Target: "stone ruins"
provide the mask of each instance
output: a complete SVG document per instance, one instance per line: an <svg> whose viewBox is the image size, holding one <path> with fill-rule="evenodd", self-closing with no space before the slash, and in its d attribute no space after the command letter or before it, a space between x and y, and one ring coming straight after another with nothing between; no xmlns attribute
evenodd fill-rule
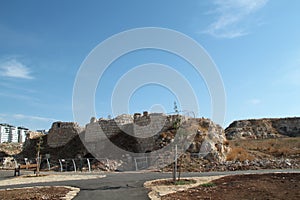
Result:
<svg viewBox="0 0 300 200"><path fill-rule="evenodd" d="M43 137L42 149L41 150L42 155L51 155L51 159L76 158L81 157L108 158L106 159L114 158L123 159L125 163L135 156L146 156L150 153L154 152L158 152L155 157L160 156L160 149L167 147L179 138L184 138L184 141L190 142L178 142L179 149L184 147L189 153L193 154L202 155L210 160L221 161L225 161L229 148L226 144L226 140L224 130L218 125L208 119L200 118L194 118L178 115L167 115L160 113L152 113L144 112L143 114L137 113L133 115L121 115L113 119L97 119L92 117L89 123L84 128L73 122L57 122L53 123L49 133ZM25 141L23 152L18 156L29 158L35 156L35 149L38 139L34 139ZM174 148L170 148L167 152L174 153Z"/></svg>

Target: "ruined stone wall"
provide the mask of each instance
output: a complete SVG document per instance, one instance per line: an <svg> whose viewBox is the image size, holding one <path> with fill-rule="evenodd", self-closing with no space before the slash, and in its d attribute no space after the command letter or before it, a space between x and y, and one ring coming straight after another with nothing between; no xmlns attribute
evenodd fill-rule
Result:
<svg viewBox="0 0 300 200"><path fill-rule="evenodd" d="M206 147L205 151L217 151L222 152L222 156L224 157L223 144L225 140L224 130L218 125L207 119L192 119L187 117L176 115L166 115L159 113L150 113L145 112L142 114L136 113L133 117L126 115L120 116L115 119L110 119L91 120L91 123L86 125L85 140L89 142L89 146L93 148L93 143L97 143L98 146L101 145L101 141L108 138L114 143L121 148L132 152L143 153L159 149L173 141L177 131L174 128L174 124L179 117L182 125L182 127L187 132L194 133L198 130L199 132L203 131L203 141L195 141L193 147L192 152L197 152L204 151L202 147ZM205 142L204 146L201 147L202 142Z"/></svg>
<svg viewBox="0 0 300 200"><path fill-rule="evenodd" d="M130 140L130 144L127 145L131 151L136 152L142 152L151 151L156 148L157 143L156 141L158 138L160 133L168 130L173 128L174 122L178 116L174 115L166 115L159 113L154 113L148 114L148 112L144 112L143 115L138 113L134 114L134 116L128 115L123 115L119 116L114 119L103 119L95 120L95 118L92 118L90 123L86 125L85 137L85 141L89 143L90 147L94 145L91 143L98 143L108 138L116 142L119 140L121 144L125 139Z"/></svg>
<svg viewBox="0 0 300 200"><path fill-rule="evenodd" d="M144 137L142 138L150 137L158 133L167 129L171 127L170 120L171 118L172 117L161 114L157 113L159 114L152 114L148 115L138 116L134 118L134 122L133 135L136 137Z"/></svg>
<svg viewBox="0 0 300 200"><path fill-rule="evenodd" d="M101 136L99 133L101 130L98 122L90 122L90 123L86 125L85 132L86 133L84 138L85 140L85 142L93 142L99 140Z"/></svg>
<svg viewBox="0 0 300 200"><path fill-rule="evenodd" d="M57 147L65 145L76 136L78 136L84 129L79 126L78 123L70 122L54 122L47 136L47 142L50 147Z"/></svg>
<svg viewBox="0 0 300 200"><path fill-rule="evenodd" d="M171 133L171 129L172 130L172 134L173 136L177 133L174 129L174 124L177 118L181 118L181 124L182 122L183 124L186 119L182 116L174 115L165 115L161 113L153 113L149 114L144 112L143 116L139 115L134 118L133 133L136 138L139 145L139 152L150 152L156 149L158 149L166 145L171 142L173 137L169 137L171 138L165 140L163 143L161 142L163 138L162 135L167 132Z"/></svg>
<svg viewBox="0 0 300 200"><path fill-rule="evenodd" d="M109 138L114 136L120 133L120 132L124 132L135 137L143 137L141 138L149 137L161 131L166 131L172 127L177 116L175 115L169 115L169 116L159 113L145 114L143 115L135 114L133 118L128 115L121 115L114 119L100 119L95 121L93 120L88 124L86 126L86 137L87 141L91 141L100 140L103 135L99 134L102 130L108 139Z"/></svg>

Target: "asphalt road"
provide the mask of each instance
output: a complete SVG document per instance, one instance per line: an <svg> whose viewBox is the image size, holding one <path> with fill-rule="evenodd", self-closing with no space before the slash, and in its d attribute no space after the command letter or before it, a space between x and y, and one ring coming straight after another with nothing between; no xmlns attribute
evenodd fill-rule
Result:
<svg viewBox="0 0 300 200"><path fill-rule="evenodd" d="M14 178L14 170L0 170L0 181L5 179ZM30 171L22 171L21 173L22 175L27 174L32 174L32 172Z"/></svg>
<svg viewBox="0 0 300 200"><path fill-rule="evenodd" d="M53 186L71 186L80 188L80 192L75 198L75 200L99 200L120 200L118 199L126 200L144 200L149 199L147 196L148 191L143 187L145 181L157 179L162 178L171 178L172 174L170 173L143 172L122 172L120 173L105 173L106 177L105 178L85 180L43 183L38 183L22 185L16 185L4 187L0 187L0 189L7 188L21 187L28 186L44 186L48 185ZM259 173L282 172L296 172L300 173L300 170L259 170L257 171L245 171L223 172L196 173L183 173L181 177L192 177L199 176L197 177L220 175L238 174L251 173ZM7 178L11 178L12 173L8 171L0 171L0 179Z"/></svg>

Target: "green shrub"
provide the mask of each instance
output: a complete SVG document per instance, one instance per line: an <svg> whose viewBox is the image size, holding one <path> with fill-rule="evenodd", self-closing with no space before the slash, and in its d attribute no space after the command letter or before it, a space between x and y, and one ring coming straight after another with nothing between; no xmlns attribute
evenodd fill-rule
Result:
<svg viewBox="0 0 300 200"><path fill-rule="evenodd" d="M216 184L211 182L203 184L200 186L205 187L212 187L216 186Z"/></svg>

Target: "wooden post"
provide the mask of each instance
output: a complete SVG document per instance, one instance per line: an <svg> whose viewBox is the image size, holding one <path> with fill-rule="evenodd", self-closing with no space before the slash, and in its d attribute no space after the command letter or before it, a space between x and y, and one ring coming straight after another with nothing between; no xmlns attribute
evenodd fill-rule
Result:
<svg viewBox="0 0 300 200"><path fill-rule="evenodd" d="M173 166L173 179L174 185L176 183L177 175L177 145L175 145L175 152Z"/></svg>
<svg viewBox="0 0 300 200"><path fill-rule="evenodd" d="M39 176L40 168L41 155L40 152L42 148L41 146L43 142L43 140L42 136L40 136L36 145L37 154L36 163L37 163L36 176Z"/></svg>

